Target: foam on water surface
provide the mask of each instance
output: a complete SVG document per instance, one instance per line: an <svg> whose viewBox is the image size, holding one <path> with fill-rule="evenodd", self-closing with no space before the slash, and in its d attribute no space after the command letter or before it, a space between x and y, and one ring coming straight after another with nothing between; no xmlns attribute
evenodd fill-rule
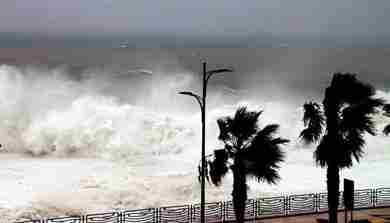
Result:
<svg viewBox="0 0 390 223"><path fill-rule="evenodd" d="M128 81L118 80L95 70L84 75L82 80L73 80L63 69L22 68L10 66L0 66L0 135L3 146L0 156L0 178L1 182L0 199L0 211L14 218L26 216L52 216L112 210L117 208L130 209L199 202L200 188L197 178L197 166L200 156L200 113L194 102L177 96L178 91L193 88L198 79L191 73L176 73L170 76L162 72L154 72L148 81ZM325 191L325 170L316 167L312 158L313 146L309 147L299 142L298 135L302 127L300 102L289 102L259 97L249 98L235 90L236 101L224 100L226 89L222 87L216 92L210 91L211 104L219 104L209 107L207 115L207 153L221 146L216 140L218 133L216 119L222 116L231 115L239 105L245 105L252 109L265 110L260 119L260 124L281 123L280 135L292 140L285 148L286 160L280 171L282 179L277 185L264 185L250 180L249 197ZM375 137L366 136L366 156L350 170L341 171L343 176L356 180L357 188L369 188L390 185L390 179L385 177L390 163L389 138L379 134ZM207 186L207 201L230 200L232 179L228 174L220 188ZM389 120L377 116L378 127L383 127ZM378 91L378 96L390 99L389 92Z"/></svg>

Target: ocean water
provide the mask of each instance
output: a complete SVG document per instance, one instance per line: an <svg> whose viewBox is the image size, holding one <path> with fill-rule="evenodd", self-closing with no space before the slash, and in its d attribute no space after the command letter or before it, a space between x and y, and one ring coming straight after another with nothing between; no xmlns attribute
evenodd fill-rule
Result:
<svg viewBox="0 0 390 223"><path fill-rule="evenodd" d="M200 112L197 104L189 98L178 95L178 91L187 90L200 92L199 59L197 53L209 56L211 66L224 65L235 68L235 73L213 78L208 89L207 132L206 138L207 154L222 145L217 141L218 130L216 123L217 118L234 114L236 107L244 105L251 109L265 110L260 119L260 125L280 123L280 136L289 138L292 142L282 148L286 153L286 161L280 168L281 181L276 185L269 185L250 180L249 196L253 197L325 191L325 170L315 166L313 159L313 146L304 145L299 140L298 135L303 126L301 105L307 100L321 100L323 89L331 77L328 70L354 70L350 61L339 62L349 54L359 59L377 58L358 68L362 71L362 78L379 87L376 95L390 100L390 93L386 84L390 79L379 63L389 57L383 51L329 50L261 50L180 50L153 50L109 51L103 56L104 51L73 50L21 49L8 49L0 58L0 133L2 147L0 151L0 219L5 222L11 219L35 218L101 212L119 209L131 209L200 202L200 186L197 180L197 167L200 157ZM363 159L351 169L342 171L342 176L354 179L357 188L390 187L390 178L386 176L390 165L389 139L378 131L390 120L377 115L378 136L366 136L366 153ZM219 188L207 184L207 201L230 200L232 177L228 175ZM296 61L295 53L301 54L301 58ZM375 71L372 76L367 75L371 69Z"/></svg>

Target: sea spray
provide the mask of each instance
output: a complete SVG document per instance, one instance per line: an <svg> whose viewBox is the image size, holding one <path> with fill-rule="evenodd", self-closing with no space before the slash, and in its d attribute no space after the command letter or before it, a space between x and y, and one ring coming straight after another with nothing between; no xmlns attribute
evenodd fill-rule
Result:
<svg viewBox="0 0 390 223"><path fill-rule="evenodd" d="M34 154L43 154L52 153L60 155L65 155L75 153L101 155L107 155L107 152L118 157L118 153L125 158L132 155L149 154L161 155L170 153L175 154L181 153L186 147L192 146L191 143L194 139L195 132L187 125L171 118L162 116L131 105L120 105L111 98L103 97L91 97L87 96L75 100L68 109L61 111L49 111L44 119L37 120L32 122L23 134L23 138L26 149Z"/></svg>
<svg viewBox="0 0 390 223"><path fill-rule="evenodd" d="M184 141L183 137L193 135L192 131L181 124L175 123L175 115L163 115L165 111L158 106L167 102L173 91L177 92L179 88L186 86L191 78L160 77L157 73L151 84L152 92L142 95L133 89L129 97L128 92L121 95L111 95L106 92L113 91L117 88L116 83L120 82L107 75L85 74L85 79L78 81L70 79L68 74L59 69L49 70L34 68L19 68L5 65L0 67L0 76L1 80L0 89L1 100L0 129L3 140L3 145L11 152L26 152L36 155L44 155L50 153L64 155L87 151L92 152L108 149L114 150L120 147L134 153L140 152L165 153L169 150L178 152L182 149L176 141ZM141 98L146 102L131 104L119 100L127 95L131 102L136 98ZM130 90L139 83L128 82L128 86ZM156 102L153 108L144 107L152 101ZM152 148L159 144L160 148Z"/></svg>
<svg viewBox="0 0 390 223"><path fill-rule="evenodd" d="M199 90L199 78L188 72L169 74L158 69L152 71L152 76L144 76L139 78L116 76L109 72L91 68L75 78L64 68L0 66L0 135L4 148L1 152L0 173L3 188L0 192L0 207L15 218L25 216L50 216L107 211L117 209L129 209L200 202L196 167L200 158L200 112L196 102L178 95L177 91L190 89ZM246 105L251 109L264 110L259 125L277 123L281 125L279 134L293 141L284 148L287 152L286 162L281 169L282 182L275 186L270 186L250 181L249 197L257 197L265 194L272 195L325 191L325 171L315 167L312 157L314 147L306 147L297 138L302 125L302 102L289 102L261 97L247 97L243 91L234 91L234 101L230 89L216 86L214 90L210 88L207 116L207 154L222 145L217 141L218 130L215 120L221 116L232 115L239 105ZM386 165L390 157L387 149L389 138L379 134L376 138L367 136L366 155L359 164L341 174L356 179L358 187L388 186L389 180L376 177L387 173ZM230 200L232 178L228 176L219 189L207 184L207 201ZM389 119L379 116L375 119L380 126L388 123ZM379 96L389 99L390 92L377 91ZM305 173L298 180L295 173ZM145 199L145 194L152 195Z"/></svg>

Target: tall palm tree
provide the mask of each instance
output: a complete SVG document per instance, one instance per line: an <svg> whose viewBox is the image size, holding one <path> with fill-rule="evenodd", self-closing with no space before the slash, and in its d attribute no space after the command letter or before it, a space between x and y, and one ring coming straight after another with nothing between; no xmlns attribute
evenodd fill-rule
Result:
<svg viewBox="0 0 390 223"><path fill-rule="evenodd" d="M261 130L258 126L258 119L262 112L247 111L246 107L241 107L236 112L234 117L225 117L221 118L217 121L220 132L218 139L224 143L224 149L215 150L213 155L207 157L207 179L211 179L212 183L217 186L220 185L222 179L230 169L233 174L233 189L232 193L233 201L233 205L236 217L236 221L240 223L244 222L245 204L247 197L247 176L255 177L259 182L264 181L268 183L275 184L280 177L278 173L279 165L284 156L279 145L289 142L285 138L274 137L279 127L277 124L268 125Z"/></svg>
<svg viewBox="0 0 390 223"><path fill-rule="evenodd" d="M384 106L385 116L390 117L390 104L387 104ZM390 124L386 126L383 131L386 135L389 135L390 133Z"/></svg>
<svg viewBox="0 0 390 223"><path fill-rule="evenodd" d="M346 73L345 74L337 73L333 75L330 86L325 89L325 97L321 105L315 102L311 102L304 104L304 115L303 119L305 128L300 135L306 143L312 143L319 142L313 156L320 167L327 167L327 181L329 216L329 223L337 223L337 211L339 203L339 173L340 169L352 167L354 158L358 163L363 154L363 149L365 142L363 137L365 132L375 136L374 122L371 115L377 112L378 108L383 105L383 100L373 98L375 91L373 87L357 80L354 74Z"/></svg>

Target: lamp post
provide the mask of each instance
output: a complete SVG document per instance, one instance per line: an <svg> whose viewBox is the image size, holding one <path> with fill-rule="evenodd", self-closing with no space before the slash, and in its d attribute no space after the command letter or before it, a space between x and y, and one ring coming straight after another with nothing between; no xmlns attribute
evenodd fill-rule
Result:
<svg viewBox="0 0 390 223"><path fill-rule="evenodd" d="M230 69L219 69L206 71L206 62L203 62L203 92L202 96L187 91L179 92L179 94L187 95L195 98L199 104L200 106L202 117L202 140L201 163L201 216L201 223L205 223L205 167L206 163L205 156L205 132L206 110L206 96L207 84L211 76L218 73L231 72L233 71Z"/></svg>

